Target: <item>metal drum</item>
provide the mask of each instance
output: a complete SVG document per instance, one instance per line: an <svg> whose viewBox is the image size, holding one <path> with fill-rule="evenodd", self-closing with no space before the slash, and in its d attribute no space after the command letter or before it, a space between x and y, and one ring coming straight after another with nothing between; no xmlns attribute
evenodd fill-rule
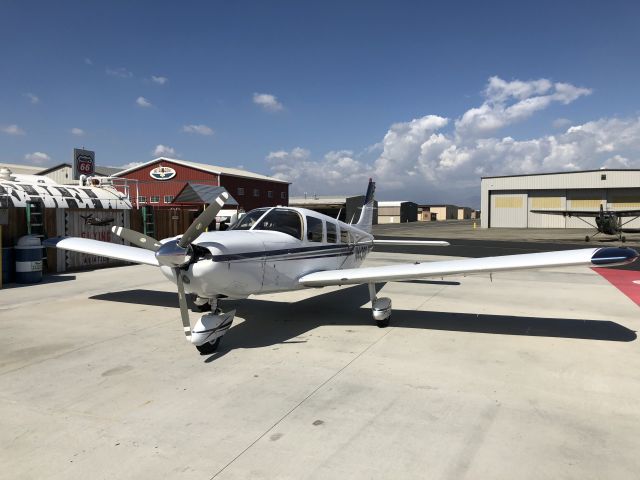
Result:
<svg viewBox="0 0 640 480"><path fill-rule="evenodd" d="M35 283L42 281L42 247L40 238L33 235L28 235L20 238L15 248L15 263L16 267L15 272L15 282L24 284Z"/></svg>

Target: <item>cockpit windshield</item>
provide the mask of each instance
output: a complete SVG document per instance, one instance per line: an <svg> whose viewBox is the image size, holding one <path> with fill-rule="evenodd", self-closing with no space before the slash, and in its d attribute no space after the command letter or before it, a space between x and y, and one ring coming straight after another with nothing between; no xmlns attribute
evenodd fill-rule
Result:
<svg viewBox="0 0 640 480"><path fill-rule="evenodd" d="M302 239L302 223L300 215L296 211L280 208L273 208L254 228L254 230L268 230L281 232L292 236L298 239Z"/></svg>
<svg viewBox="0 0 640 480"><path fill-rule="evenodd" d="M249 212L240 219L233 225L228 229L233 230L247 230L251 229L260 218L267 212L268 208L259 208Z"/></svg>

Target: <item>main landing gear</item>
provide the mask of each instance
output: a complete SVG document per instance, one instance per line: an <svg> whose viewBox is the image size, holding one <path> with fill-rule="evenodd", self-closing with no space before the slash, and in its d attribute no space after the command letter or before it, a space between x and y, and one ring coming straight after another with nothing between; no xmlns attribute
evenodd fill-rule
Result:
<svg viewBox="0 0 640 480"><path fill-rule="evenodd" d="M218 307L218 299L203 299L199 297L194 300L195 307L201 312L210 311L201 316L191 332L191 341L196 347L201 354L206 355L214 353L218 347L222 337L230 329L236 310L224 313Z"/></svg>
<svg viewBox="0 0 640 480"><path fill-rule="evenodd" d="M373 318L380 329L388 326L391 318L392 302L390 298L384 297L378 298L374 282L368 284L372 307Z"/></svg>

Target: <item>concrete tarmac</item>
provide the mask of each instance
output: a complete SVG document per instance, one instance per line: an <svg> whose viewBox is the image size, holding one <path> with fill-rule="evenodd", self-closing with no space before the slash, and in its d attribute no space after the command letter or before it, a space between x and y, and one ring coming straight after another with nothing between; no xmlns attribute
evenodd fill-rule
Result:
<svg viewBox="0 0 640 480"><path fill-rule="evenodd" d="M55 276L48 284L0 290L0 479L103 479L124 478L235 479L416 478L443 479L637 478L640 471L640 354L636 332L640 324L637 306L598 274L585 267L516 272L433 281L387 283L378 294L392 297L394 309L390 328L380 329L372 324L366 287L329 288L255 297L223 306L237 309L236 321L215 355L202 356L183 339L175 290L153 267L131 266ZM422 255L373 252L366 265L444 259Z"/></svg>

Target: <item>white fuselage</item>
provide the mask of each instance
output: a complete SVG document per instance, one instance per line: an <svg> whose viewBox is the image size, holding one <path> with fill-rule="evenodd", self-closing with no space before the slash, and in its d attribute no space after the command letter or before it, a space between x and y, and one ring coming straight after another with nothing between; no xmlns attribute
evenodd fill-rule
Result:
<svg viewBox="0 0 640 480"><path fill-rule="evenodd" d="M300 215L302 230L300 238L278 231L252 229L205 232L193 243L207 250L195 250L206 253L182 272L186 291L204 298L226 297L231 298L244 298L252 294L279 292L305 288L298 280L301 276L320 271L358 267L372 248L372 235L335 219L313 211L299 208L285 208ZM322 221L322 235L308 235L307 220L309 216ZM171 268L162 267L162 274L175 283L175 276ZM337 235L327 235L327 230L331 228L332 223Z"/></svg>

